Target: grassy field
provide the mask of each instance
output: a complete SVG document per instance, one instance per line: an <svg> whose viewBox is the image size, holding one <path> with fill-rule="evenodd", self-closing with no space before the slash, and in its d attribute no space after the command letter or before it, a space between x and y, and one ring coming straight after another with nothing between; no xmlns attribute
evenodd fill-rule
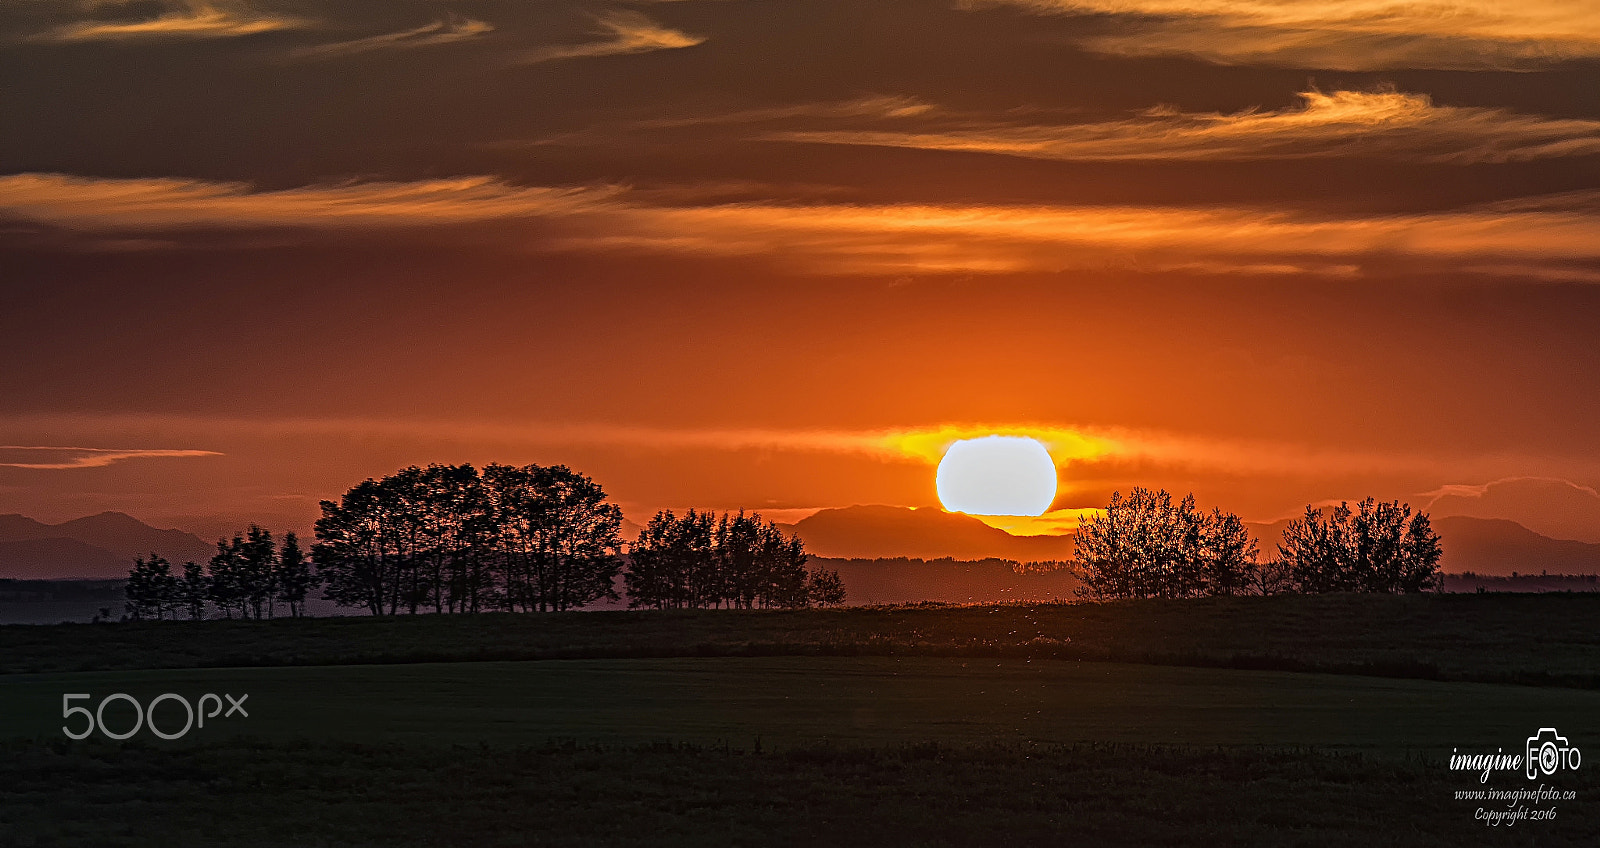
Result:
<svg viewBox="0 0 1600 848"><path fill-rule="evenodd" d="M0 744L0 845L6 846L518 846L839 846L1130 845L1460 846L1464 844L1592 846L1597 832L1578 811L1552 822L1489 831L1472 820L1473 804L1452 797L1460 783L1421 763L1375 763L1359 756L1296 751L1195 749L1145 745L811 748L769 752L702 746L454 748L239 742L191 749Z"/></svg>
<svg viewBox="0 0 1600 848"><path fill-rule="evenodd" d="M774 612L669 612L0 628L0 845L785 845L1170 844L1439 845L1468 843L1590 845L1600 842L1600 767L1558 774L1553 784L1578 792L1554 820L1488 830L1456 791L1482 788L1474 775L1446 770L1450 750L1517 752L1537 727L1556 727L1580 747L1600 738L1600 599L1579 595L1399 597L1339 596L1144 603ZM172 743L143 732L126 743L63 738L62 694L89 693L91 705L115 691L149 702L158 694L248 693L248 717L218 719ZM132 707L113 701L103 716L116 729L133 724ZM182 725L182 709L164 705L163 727ZM1524 787L1521 774L1495 776L1489 786Z"/></svg>
<svg viewBox="0 0 1600 848"><path fill-rule="evenodd" d="M1352 676L1080 662L913 657L779 657L586 660L103 672L12 676L4 682L5 735L26 738L60 737L63 693L128 693L144 703L168 691L195 701L204 693L249 693L248 718L221 719L185 738L195 742L238 734L279 741L300 738L376 743L534 745L562 739L628 745L663 741L789 747L813 744L985 743L995 741L1161 743L1289 746L1361 750L1376 756L1447 752L1450 747L1493 748L1519 742L1540 725L1552 725L1600 739L1600 691ZM105 722L119 732L137 720L132 706L116 701L105 711ZM182 725L183 708L169 705L159 719L168 729Z"/></svg>
<svg viewBox="0 0 1600 848"><path fill-rule="evenodd" d="M1214 667L1363 674L1394 677L1600 688L1600 593L1393 596L1343 595L1258 597L1081 604L864 608L787 611L639 611L522 615L363 617L252 622L227 621L0 627L0 674L124 669L353 664L576 658L822 655L942 656L1076 659Z"/></svg>

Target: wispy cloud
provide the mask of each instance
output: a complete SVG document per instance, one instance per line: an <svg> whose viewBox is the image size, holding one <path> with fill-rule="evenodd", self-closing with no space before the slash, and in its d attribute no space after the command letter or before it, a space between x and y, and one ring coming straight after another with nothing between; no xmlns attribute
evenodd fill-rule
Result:
<svg viewBox="0 0 1600 848"><path fill-rule="evenodd" d="M168 11L153 18L134 20L89 20L64 25L37 36L35 40L66 43L134 39L207 39L237 37L280 30L304 28L310 24L304 19L254 10L245 4L223 0L175 0L167 3Z"/></svg>
<svg viewBox="0 0 1600 848"><path fill-rule="evenodd" d="M37 470L60 470L103 467L131 459L221 456L213 451L193 450L109 449L74 447L0 445L0 467Z"/></svg>
<svg viewBox="0 0 1600 848"><path fill-rule="evenodd" d="M687 116L646 119L633 122L629 126L652 128L662 128L727 124L750 124L799 119L830 119L853 118L893 119L925 116L938 110L936 106L909 96L870 95L846 100L815 102Z"/></svg>
<svg viewBox="0 0 1600 848"><path fill-rule="evenodd" d="M1600 56L1600 18L1592 4L1573 0L1422 0L1400 3L1389 0L1115 0L961 0L967 9L1007 5L1044 13L1118 16L1115 32L1082 37L1079 43L1096 52L1127 56L1182 55L1225 64L1261 64L1354 71L1411 68L1528 70L1560 61Z"/></svg>
<svg viewBox="0 0 1600 848"><path fill-rule="evenodd" d="M1420 494L1418 498L1430 498L1426 506L1430 507L1441 498L1450 497L1481 499L1497 487L1515 483L1543 483L1565 488L1600 499L1600 492L1593 488L1564 478L1556 477L1514 476L1501 478L1482 484L1448 484L1431 491Z"/></svg>
<svg viewBox="0 0 1600 848"><path fill-rule="evenodd" d="M380 227L446 224L569 213L606 197L605 189L518 188L487 177L393 183L354 183L260 192L244 184L172 179L92 179L53 174L21 174L0 177L0 214L75 228L151 230L217 227L228 229L272 227Z"/></svg>
<svg viewBox="0 0 1600 848"><path fill-rule="evenodd" d="M336 229L427 228L490 221L539 221L538 231L518 238L518 245L537 250L776 257L826 273L1005 272L1089 267L1261 274L1355 274L1369 262L1420 261L1458 272L1468 266L1551 272L1589 272L1600 259L1600 193L1578 192L1428 213L1391 215L1319 215L1281 208L1004 205L714 203L694 205L653 204L618 188L519 187L486 177L402 183L345 184L259 192L242 185L183 180L120 180L24 173L0 178L0 216L87 232L169 232L190 229L245 230L276 227Z"/></svg>
<svg viewBox="0 0 1600 848"><path fill-rule="evenodd" d="M664 27L641 13L632 11L618 11L607 14L597 19L601 40L578 44L545 46L528 51L519 58L522 63L536 63L568 59L620 55L692 47L705 42L705 38Z"/></svg>
<svg viewBox="0 0 1600 848"><path fill-rule="evenodd" d="M1155 108L1132 120L1078 124L1030 125L969 123L915 132L874 130L792 131L767 135L772 139L803 142L900 147L984 153L1043 159L1103 161L1162 160L1233 160L1379 156L1417 161L1467 163L1520 161L1568 156L1600 154L1600 121L1544 118L1497 109L1437 106L1428 96L1394 91L1337 91L1326 93L1314 90L1300 93L1297 106L1277 111L1253 110L1235 114L1191 113Z"/></svg>
<svg viewBox="0 0 1600 848"><path fill-rule="evenodd" d="M665 144L678 143L681 137L669 131L710 127L744 127L766 125L774 128L798 122L865 120L872 121L891 121L928 116L937 112L938 107L915 98L903 96L870 95L846 100L806 102L777 106L686 114L673 114L600 124L583 129L529 139L517 139L494 142L486 146L500 148L547 146L589 146L609 144L626 144L636 148L653 137Z"/></svg>
<svg viewBox="0 0 1600 848"><path fill-rule="evenodd" d="M1508 476L1508 469L1526 469L1536 474L1555 467L1588 471L1600 468L1591 458L1363 450L1271 440L1234 438L1156 430L1038 422L962 422L865 429L730 427L682 428L602 422L508 422L434 419L316 418L258 419L120 414L79 416L4 416L7 426L77 433L122 432L135 428L174 439L207 439L227 442L377 435L409 441L534 446L625 448L661 452L711 452L750 451L850 455L874 461L934 466L949 445L958 439L993 434L1030 436L1043 442L1068 476L1086 474L1098 467L1160 469L1187 472L1224 472L1289 477L1408 473L1432 476L1449 473L1470 473L1487 477ZM217 456L207 451L104 451L118 459L140 456ZM56 457L21 467L91 467L72 458ZM82 451L68 447L30 450Z"/></svg>
<svg viewBox="0 0 1600 848"><path fill-rule="evenodd" d="M494 26L486 22L467 18L452 18L437 21L414 28L356 39L323 44L295 49L290 55L295 58L318 59L345 56L381 50L422 48L458 42L482 36L494 30Z"/></svg>

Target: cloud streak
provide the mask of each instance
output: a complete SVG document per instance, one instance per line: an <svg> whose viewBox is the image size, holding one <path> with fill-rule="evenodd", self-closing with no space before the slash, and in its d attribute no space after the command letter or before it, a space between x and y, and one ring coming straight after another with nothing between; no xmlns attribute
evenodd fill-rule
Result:
<svg viewBox="0 0 1600 848"><path fill-rule="evenodd" d="M325 59L385 50L424 48L463 41L479 37L493 31L495 26L482 21L466 18L441 20L410 29L350 40L329 43L296 49L290 55L295 58L308 59Z"/></svg>
<svg viewBox="0 0 1600 848"><path fill-rule="evenodd" d="M1310 3L1299 0L963 0L965 9L1010 5L1045 14L1115 16L1116 32L1079 37L1079 44L1092 51L1121 56L1180 55L1222 64L1258 64L1352 71L1415 68L1466 70L1533 70L1556 62L1600 56L1600 18L1589 4L1567 0L1419 0L1402 4L1386 0L1332 0Z"/></svg>
<svg viewBox="0 0 1600 848"><path fill-rule="evenodd" d="M1428 96L1390 91L1337 91L1326 93L1314 90L1300 93L1298 105L1278 111L1252 110L1236 114L1192 113L1153 108L1134 120L1065 125L968 124L919 132L871 130L798 131L769 134L766 138L785 141L898 147L996 154L1028 158L1083 161L1238 160L1337 157L1372 157L1458 164L1517 161L1600 154L1600 121L1550 119L1497 109L1436 106Z"/></svg>
<svg viewBox="0 0 1600 848"><path fill-rule="evenodd" d="M62 470L104 467L130 459L210 457L223 455L214 451L192 450L109 449L74 447L0 445L0 467L35 470Z"/></svg>
<svg viewBox="0 0 1600 848"><path fill-rule="evenodd" d="M496 221L539 222L539 229L516 237L518 249L604 253L623 252L709 256L769 256L830 273L977 273L1117 267L1138 271L1354 275L1369 262L1414 261L1456 271L1471 267L1547 273L1547 280L1600 261L1600 192L1579 192L1421 214L1381 215L1319 215L1280 208L1006 205L724 203L695 205L651 205L618 188L519 187L486 177L402 183L357 183L257 192L244 185L186 180L113 180L42 174L0 176L0 217L92 233L299 228L335 230L445 227Z"/></svg>
<svg viewBox="0 0 1600 848"><path fill-rule="evenodd" d="M503 140L484 145L493 148L518 148L548 146L592 147L598 145L628 145L635 148L648 143L679 144L686 137L674 131L721 127L743 127L755 125L782 125L789 122L814 121L828 122L857 120L890 121L924 117L938 113L938 107L915 98L903 96L872 95L844 100L809 102L699 114L678 114L601 124L579 130L528 139Z"/></svg>
<svg viewBox="0 0 1600 848"><path fill-rule="evenodd" d="M1142 429L1048 423L967 422L865 429L729 427L683 428L598 422L514 422L356 418L252 419L126 414L82 416L18 416L5 419L10 426L42 427L85 434L141 429L176 439L244 440L274 442L289 439L371 436L431 443L614 448L662 452L765 452L856 456L875 461L932 467L956 439L993 434L1025 435L1042 440L1068 476L1090 474L1097 468L1158 468L1186 472L1217 472L1297 478L1404 473L1435 475L1449 472L1507 476L1507 469L1600 468L1591 458L1355 450L1281 441L1230 438ZM81 452L43 462L0 461L8 467L58 469L102 466L129 458L219 456L211 451L136 451L30 447L5 450Z"/></svg>
<svg viewBox="0 0 1600 848"><path fill-rule="evenodd" d="M274 31L303 28L309 25L307 21L293 17L256 11L241 3L183 0L169 4L169 10L153 18L138 20L94 20L67 24L40 35L35 40L64 43L142 39L209 39L239 37Z"/></svg>
<svg viewBox="0 0 1600 848"><path fill-rule="evenodd" d="M616 11L600 17L597 21L602 40L579 44L546 46L527 51L520 58L520 62L528 64L571 59L622 55L692 47L705 42L705 38L661 26L641 13L630 11Z"/></svg>
<svg viewBox="0 0 1600 848"><path fill-rule="evenodd" d="M243 184L174 179L93 179L54 174L23 174L0 177L0 214L73 228L148 230L199 228L243 229L273 227L352 227L371 228L461 223L571 213L608 195L607 189L518 188L487 177L388 183L351 183L261 192Z"/></svg>

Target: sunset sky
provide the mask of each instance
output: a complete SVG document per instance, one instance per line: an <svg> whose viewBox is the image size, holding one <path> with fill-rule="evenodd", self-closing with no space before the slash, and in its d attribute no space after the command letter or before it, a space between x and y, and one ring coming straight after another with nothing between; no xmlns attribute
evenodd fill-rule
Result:
<svg viewBox="0 0 1600 848"><path fill-rule="evenodd" d="M1595 0L703 0L612 2L344 0L12 0L0 12L0 509L55 521L109 509L208 535L245 521L305 528L322 498L414 462L565 463L597 478L636 522L660 508L756 509L788 521L825 506L935 504L934 467L952 439L996 433L1039 437L1061 465L1057 509L1103 505L1113 489L1159 485L1266 522L1325 501L1373 496L1521 520L1549 534L1600 541L1600 37Z"/></svg>

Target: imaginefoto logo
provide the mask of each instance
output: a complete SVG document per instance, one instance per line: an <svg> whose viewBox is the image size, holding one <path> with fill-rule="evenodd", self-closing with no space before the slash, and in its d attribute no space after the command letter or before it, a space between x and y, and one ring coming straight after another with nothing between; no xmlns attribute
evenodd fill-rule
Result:
<svg viewBox="0 0 1600 848"><path fill-rule="evenodd" d="M1569 745L1567 738L1559 735L1554 728L1540 728L1536 734L1527 738L1525 763L1527 779L1537 779L1541 775L1548 776L1563 768L1574 770L1579 769L1581 762L1581 753L1579 748Z"/></svg>
<svg viewBox="0 0 1600 848"><path fill-rule="evenodd" d="M1465 754L1453 749L1449 764L1449 769L1480 772L1480 782L1487 783L1491 773L1498 771L1523 771L1529 780L1551 775L1563 768L1575 770L1581 766L1581 751L1553 728L1540 728L1536 734L1527 738L1524 754L1508 754L1502 748L1491 754Z"/></svg>

